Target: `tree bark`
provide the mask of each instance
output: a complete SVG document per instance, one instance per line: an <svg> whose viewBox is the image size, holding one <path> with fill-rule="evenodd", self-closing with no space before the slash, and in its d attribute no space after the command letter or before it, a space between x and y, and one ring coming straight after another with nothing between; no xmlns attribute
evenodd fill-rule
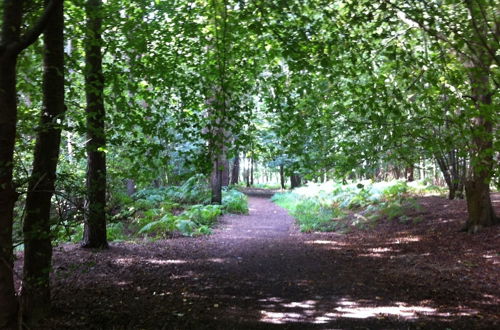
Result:
<svg viewBox="0 0 500 330"><path fill-rule="evenodd" d="M249 180L250 186L252 186L254 185L254 160L253 155L251 159L250 172L250 182Z"/></svg>
<svg viewBox="0 0 500 330"><path fill-rule="evenodd" d="M222 174L223 170L221 168L220 161L220 157L216 157L216 158L213 163L213 166L211 178L211 203L214 204L218 204L218 205L222 204Z"/></svg>
<svg viewBox="0 0 500 330"><path fill-rule="evenodd" d="M232 171L231 180L231 184L234 185L238 184L239 182L240 163L240 160L239 155L236 155L235 159L234 159Z"/></svg>
<svg viewBox="0 0 500 330"><path fill-rule="evenodd" d="M489 186L491 181L493 169L493 130L493 125L489 118L492 118L492 111L496 111L492 107L492 95L490 89L489 74L484 67L484 63L473 65L469 72L469 76L471 84L472 97L475 103L477 114L472 120L471 126L473 149L470 156L471 162L471 169L470 176L466 182L465 186L468 211L468 219L464 228L470 232L476 232L482 228L498 224L500 221L496 216L492 206Z"/></svg>
<svg viewBox="0 0 500 330"><path fill-rule="evenodd" d="M282 163L280 166L280 181L281 189L285 190L285 179L284 170L284 166Z"/></svg>
<svg viewBox="0 0 500 330"><path fill-rule="evenodd" d="M87 105L86 109L87 123L87 194L87 206L82 247L87 248L108 248L106 234L106 162L105 149L106 145L105 128L104 85L104 78L102 70L102 38L101 34L102 26L102 0L88 0L86 4L87 24L87 36L85 54L85 85Z"/></svg>
<svg viewBox="0 0 500 330"><path fill-rule="evenodd" d="M292 174L290 178L291 182L291 189L293 189L301 186L301 179L300 175L296 174Z"/></svg>
<svg viewBox="0 0 500 330"><path fill-rule="evenodd" d="M411 165L407 167L405 173L406 171L406 180L409 182L413 182L414 180L414 165Z"/></svg>
<svg viewBox="0 0 500 330"><path fill-rule="evenodd" d="M226 155L225 151L221 157L222 168L221 171L222 171L221 182L222 187L226 187L229 186L230 180L230 168L229 161L226 156Z"/></svg>
<svg viewBox="0 0 500 330"><path fill-rule="evenodd" d="M136 191L135 182L133 179L127 179L126 178L125 183L127 194L128 196L132 196Z"/></svg>
<svg viewBox="0 0 500 330"><path fill-rule="evenodd" d="M23 227L25 254L24 252L23 284L21 294L21 312L23 324L33 327L50 312L50 290L49 275L51 267L52 249L50 227L50 220L51 200L54 190L61 137L61 129L58 122L62 117L65 111L64 96L64 26L63 5L61 1L54 9L44 32L44 65L43 88L43 106L36 141L32 173L30 178L25 210L26 214Z"/></svg>
<svg viewBox="0 0 500 330"><path fill-rule="evenodd" d="M13 212L14 206L18 196L13 181L13 155L16 132L17 113L16 96L16 67L17 57L12 57L4 55L0 57L0 329L15 329L17 326L17 300L15 296L13 274L13 249L12 244ZM3 41L6 35L5 28L10 29L13 23L8 21L7 15L12 12L13 4L10 4L11 10L4 9L4 14Z"/></svg>
<svg viewBox="0 0 500 330"><path fill-rule="evenodd" d="M16 134L17 116L16 68L18 55L38 39L48 21L52 9L55 3L60 2L54 0L48 5L43 14L32 27L21 36L21 28L23 16L23 9L24 1L18 0L3 0L3 13L1 30L0 61L0 329L18 329L17 320L18 303L15 295L13 275L13 249L12 245L13 213L14 206L18 197L13 180L13 158Z"/></svg>

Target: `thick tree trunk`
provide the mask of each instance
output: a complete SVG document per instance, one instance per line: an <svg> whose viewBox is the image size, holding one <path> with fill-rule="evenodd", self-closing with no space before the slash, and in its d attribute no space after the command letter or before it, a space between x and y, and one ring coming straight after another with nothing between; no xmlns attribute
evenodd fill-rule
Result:
<svg viewBox="0 0 500 330"><path fill-rule="evenodd" d="M13 180L13 155L16 132L17 113L16 98L16 58L4 57L0 57L0 329L13 329L16 327L17 313L17 300L15 296L13 276L13 249L12 245L13 211L18 195L15 190Z"/></svg>
<svg viewBox="0 0 500 330"><path fill-rule="evenodd" d="M13 157L16 134L17 114L16 75L17 54L10 53L3 48L0 52L0 329L17 329L17 319L18 303L15 295L13 273L13 248L12 244L13 216L13 209L18 196L13 181ZM3 10L1 38L3 45L8 45L15 42L19 39L22 16L22 1L11 0L3 2Z"/></svg>
<svg viewBox="0 0 500 330"><path fill-rule="evenodd" d="M57 1L52 1L43 14L30 30L26 31L22 39L20 35L23 15L23 8L24 2L20 0L5 0L2 4L3 13L1 30L0 65L0 329L17 329L17 317L18 305L14 290L13 271L13 249L12 245L13 209L18 196L13 181L13 157L16 134L17 118L16 64L19 53L36 41L48 21L50 12Z"/></svg>
<svg viewBox="0 0 500 330"><path fill-rule="evenodd" d="M86 67L85 72L85 84L87 105L86 109L87 121L87 207L82 248L108 248L106 234L106 162L105 149L106 145L105 128L104 85L104 78L102 70L102 38L101 34L102 26L102 0L88 0L86 4L87 24L87 36L85 54Z"/></svg>
<svg viewBox="0 0 500 330"><path fill-rule="evenodd" d="M291 182L291 189L293 189L301 186L301 179L300 175L296 174L292 174L290 178Z"/></svg>
<svg viewBox="0 0 500 330"><path fill-rule="evenodd" d="M493 125L489 118L492 118L492 111L496 111L492 107L492 98L489 84L489 74L482 66L478 65L470 69L469 75L472 88L472 96L475 101L478 115L472 119L472 137L473 149L471 152L471 171L470 176L465 185L466 195L468 210L468 219L464 228L470 232L476 232L482 228L493 225L498 224L500 220L496 216L492 206L489 186L491 181L493 166L493 132Z"/></svg>
<svg viewBox="0 0 500 330"><path fill-rule="evenodd" d="M284 169L284 165L280 165L280 181L281 189L285 189L285 180Z"/></svg>
<svg viewBox="0 0 500 330"><path fill-rule="evenodd" d="M236 155L235 159L234 159L232 171L231 180L231 184L234 185L238 184L239 182L240 163L240 160L239 155Z"/></svg>
<svg viewBox="0 0 500 330"><path fill-rule="evenodd" d="M65 111L64 96L64 41L63 32L64 26L63 5L61 1L54 10L44 33L44 66L43 89L43 109L36 141L32 173L30 178L25 210L26 214L23 225L24 243L25 252L24 256L23 283L21 295L21 307L23 324L33 327L50 312L50 290L49 275L51 267L52 250L50 228L50 221L51 199L54 191L61 136L61 130L58 123Z"/></svg>
<svg viewBox="0 0 500 330"><path fill-rule="evenodd" d="M222 187L226 187L229 185L230 181L230 168L229 161L227 158L225 152L222 156L221 154L221 161L222 167L221 172L222 170L221 177L221 183Z"/></svg>

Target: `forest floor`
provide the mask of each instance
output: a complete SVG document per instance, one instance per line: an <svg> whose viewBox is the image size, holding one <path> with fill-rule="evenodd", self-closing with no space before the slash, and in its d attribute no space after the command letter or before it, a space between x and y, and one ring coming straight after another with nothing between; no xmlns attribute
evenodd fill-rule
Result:
<svg viewBox="0 0 500 330"><path fill-rule="evenodd" d="M418 212L424 219L418 223L402 224L387 221L370 230L355 230L346 234L326 233L300 233L289 215L265 197L249 197L250 215L225 215L212 235L198 238L181 238L140 243L113 243L108 251L83 250L74 245L59 246L54 253L53 290L54 312L42 327L50 329L496 329L500 328L500 227L490 228L473 236L459 231L466 217L464 201L451 201L438 197L423 197L418 200L424 208ZM494 199L496 210L500 215L500 194L495 194Z"/></svg>

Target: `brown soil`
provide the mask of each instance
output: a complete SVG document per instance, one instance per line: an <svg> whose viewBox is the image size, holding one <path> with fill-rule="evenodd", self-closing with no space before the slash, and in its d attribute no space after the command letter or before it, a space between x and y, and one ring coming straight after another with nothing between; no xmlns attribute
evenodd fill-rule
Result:
<svg viewBox="0 0 500 330"><path fill-rule="evenodd" d="M466 217L464 201L450 201L437 197L421 198L423 220L416 224L383 223L371 231L354 231L348 234L322 233L306 234L298 232L291 217L283 210L262 197L250 197L250 216L225 215L213 235L196 238L179 238L146 243L113 243L109 251L87 251L70 244L57 248L54 255L53 291L54 312L43 328L57 329L365 329L500 329L500 287L499 226L474 235L458 232ZM500 195L494 198L497 211L500 215Z"/></svg>

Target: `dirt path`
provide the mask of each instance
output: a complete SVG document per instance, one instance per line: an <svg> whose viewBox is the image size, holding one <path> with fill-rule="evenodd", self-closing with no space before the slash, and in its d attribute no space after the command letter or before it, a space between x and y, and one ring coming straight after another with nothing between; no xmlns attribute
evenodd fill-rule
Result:
<svg viewBox="0 0 500 330"><path fill-rule="evenodd" d="M471 259L464 255L460 264L455 260L449 264L431 254L433 246L423 239L424 233L411 232L411 227L399 227L368 235L302 234L296 230L293 219L283 210L264 198L250 197L250 215L225 215L214 234L206 237L164 240L145 244L115 243L109 251L99 252L83 251L74 246L66 246L56 251L53 290L55 306L54 316L47 322L46 327L56 329L299 329L487 329L499 326L498 245L499 229L484 235L457 237L463 245L455 247L444 246L446 255L460 252L445 250L451 248L466 249L479 243L491 258ZM470 243L462 243L465 237L472 237Z"/></svg>

